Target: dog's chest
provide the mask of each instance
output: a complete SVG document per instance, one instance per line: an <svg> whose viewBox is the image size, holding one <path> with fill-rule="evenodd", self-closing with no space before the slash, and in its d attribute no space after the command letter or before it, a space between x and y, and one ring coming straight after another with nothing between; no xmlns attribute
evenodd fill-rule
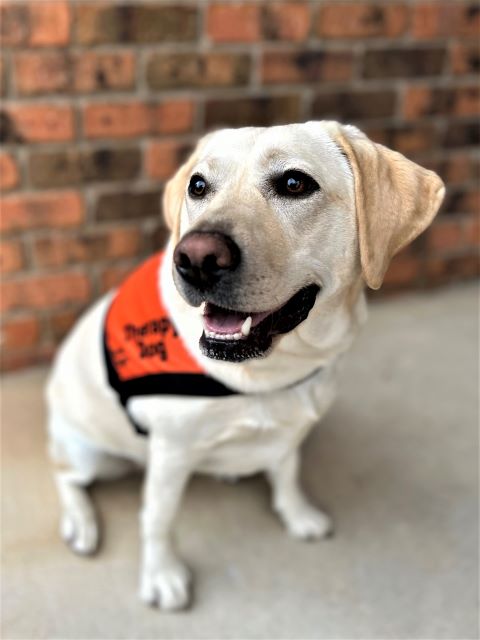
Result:
<svg viewBox="0 0 480 640"><path fill-rule="evenodd" d="M269 429L259 427L255 428L249 425L228 428L217 438L201 443L203 451L197 467L199 471L225 476L238 476L247 475L264 470L285 456L296 443L300 442L310 426L303 420L301 424L277 425L273 428Z"/></svg>
<svg viewBox="0 0 480 640"><path fill-rule="evenodd" d="M158 398L136 398L129 405L129 410L134 417L144 424L148 420L150 434L165 440L167 446L178 447L190 453L197 470L220 475L246 475L264 470L273 465L299 444L334 397L333 381L316 377L294 389L288 389L273 393L247 396L240 395L217 399L207 398L191 398L181 400Z"/></svg>

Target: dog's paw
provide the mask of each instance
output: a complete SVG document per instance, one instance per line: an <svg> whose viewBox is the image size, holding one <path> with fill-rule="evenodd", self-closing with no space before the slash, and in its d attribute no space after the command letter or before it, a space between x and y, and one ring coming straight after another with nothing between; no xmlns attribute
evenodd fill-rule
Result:
<svg viewBox="0 0 480 640"><path fill-rule="evenodd" d="M190 592L191 576L188 568L179 561L173 558L161 564L162 566L153 570L144 570L141 577L140 594L140 599L145 603L152 606L157 606L164 610L178 610L186 608L190 602Z"/></svg>
<svg viewBox="0 0 480 640"><path fill-rule="evenodd" d="M60 524L60 535L74 553L85 555L93 554L97 549L99 540L99 535L98 526L94 515L89 513L88 514L81 511L71 511L63 513Z"/></svg>
<svg viewBox="0 0 480 640"><path fill-rule="evenodd" d="M304 503L281 513L282 519L289 533L294 537L301 540L311 540L325 538L331 535L333 531L333 526L331 518L326 514L307 503Z"/></svg>

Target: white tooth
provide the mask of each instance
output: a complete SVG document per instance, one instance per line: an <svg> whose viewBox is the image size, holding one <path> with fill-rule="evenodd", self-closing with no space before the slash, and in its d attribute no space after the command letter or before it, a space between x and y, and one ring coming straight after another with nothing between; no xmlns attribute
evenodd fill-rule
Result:
<svg viewBox="0 0 480 640"><path fill-rule="evenodd" d="M205 300L204 302L202 302L199 308L200 313L201 313L203 316L205 312L206 302Z"/></svg>
<svg viewBox="0 0 480 640"><path fill-rule="evenodd" d="M249 334L251 329L252 321L252 317L248 316L244 322L241 327L241 333L244 337L248 337Z"/></svg>
<svg viewBox="0 0 480 640"><path fill-rule="evenodd" d="M234 333L236 334L232 334L234 335L232 336L234 340L238 340L242 338L242 333Z"/></svg>

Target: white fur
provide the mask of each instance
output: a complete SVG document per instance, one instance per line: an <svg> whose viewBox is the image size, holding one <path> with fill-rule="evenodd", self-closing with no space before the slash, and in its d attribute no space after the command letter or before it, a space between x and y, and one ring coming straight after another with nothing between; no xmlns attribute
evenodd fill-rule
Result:
<svg viewBox="0 0 480 640"><path fill-rule="evenodd" d="M353 179L347 163L328 134L328 128L307 124L290 127L218 133L209 138L202 162L221 157L224 162L216 165L218 183L236 188L235 202L266 208L252 182L270 163L269 148L285 148L283 156L275 156L276 164L288 161L289 148L295 148L295 166L301 163L323 183L323 191L314 202L324 213L317 219L311 210L312 228L303 234L287 208L267 211L272 223L286 229L295 242L286 250L285 263L295 265L290 274L287 267L281 285L286 293L305 284L297 279L316 276L324 288L307 320L279 340L268 357L237 364L212 360L201 355L197 346L202 327L198 309L190 307L179 294L172 279L171 258L175 242L171 239L159 282L171 316L190 352L213 377L246 394L219 398L197 398L150 396L131 398L127 407L136 420L150 430L148 439L135 433L114 392L108 386L102 351L102 323L112 295L107 295L83 316L57 355L47 391L52 458L57 465L56 477L62 508L62 535L77 553L91 553L97 545L98 533L94 511L84 487L99 477L116 476L134 465L144 465L147 469L141 522L143 546L139 596L146 602L171 610L188 605L190 574L173 550L171 534L177 508L189 477L197 471L229 476L242 476L265 470L273 488L273 505L291 534L300 538L323 537L331 529L328 517L309 504L298 484L298 448L309 431L327 411L334 397L335 371L339 355L348 348L365 315L356 237ZM209 212L189 212L182 206L181 231L186 231L195 219ZM214 210L228 206L228 190L218 195ZM247 183L245 192L239 191L238 183ZM243 215L238 207L234 215Z"/></svg>

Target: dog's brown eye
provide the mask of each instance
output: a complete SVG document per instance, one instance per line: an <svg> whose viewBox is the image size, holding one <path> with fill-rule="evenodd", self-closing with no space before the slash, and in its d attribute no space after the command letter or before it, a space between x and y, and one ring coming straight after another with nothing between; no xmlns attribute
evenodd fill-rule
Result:
<svg viewBox="0 0 480 640"><path fill-rule="evenodd" d="M319 189L319 185L314 179L300 171L290 170L285 173L274 180L274 187L277 194L282 196L295 197L300 197L307 196Z"/></svg>
<svg viewBox="0 0 480 640"><path fill-rule="evenodd" d="M199 175L193 175L190 180L188 191L191 196L196 197L201 197L205 194L207 187L206 181Z"/></svg>

